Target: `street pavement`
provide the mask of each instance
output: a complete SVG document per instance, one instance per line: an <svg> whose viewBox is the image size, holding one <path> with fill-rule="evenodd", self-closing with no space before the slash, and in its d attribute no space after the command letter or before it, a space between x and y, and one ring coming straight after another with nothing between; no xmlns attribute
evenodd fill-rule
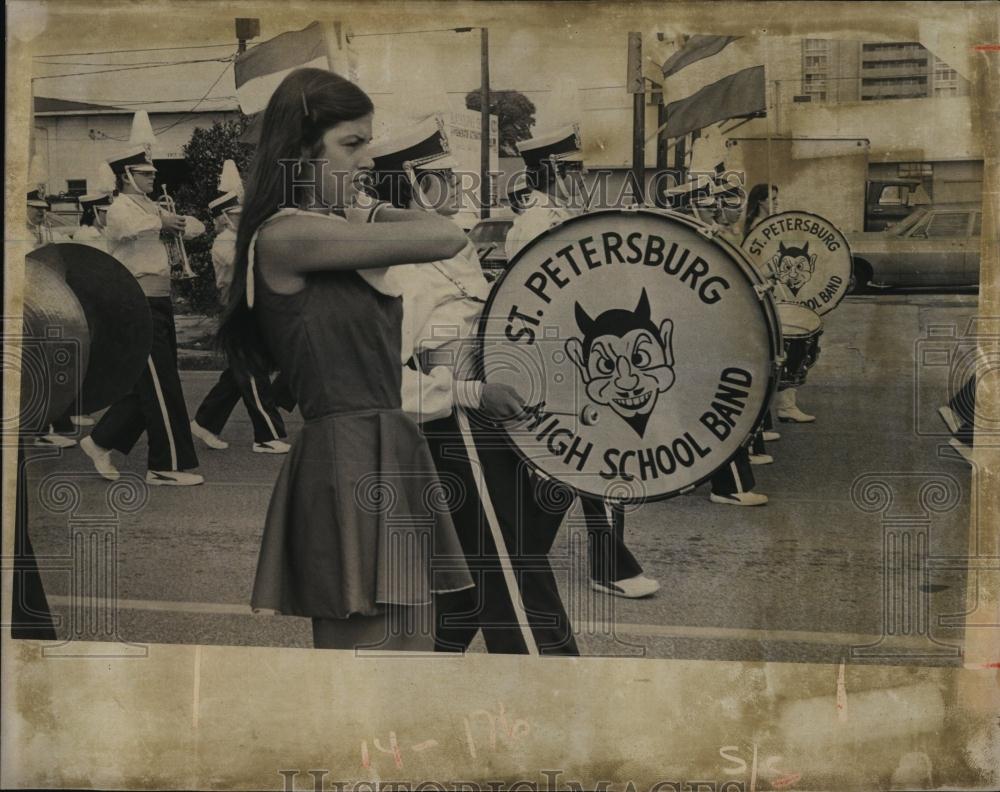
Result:
<svg viewBox="0 0 1000 792"><path fill-rule="evenodd" d="M709 503L707 485L676 499L645 505L627 518L626 542L660 589L651 599L625 600L595 593L587 586L586 535L578 505L574 506L551 555L582 652L593 655L828 662L960 664L961 628L952 623L967 610L964 559L969 548L971 467L947 448L934 411L947 398L948 370L920 350L929 328L962 334L976 309L975 295L877 294L851 297L827 317L819 361L799 395L800 405L818 417L812 425L777 424L782 438L769 446L776 463L755 468L759 490L771 496L765 508L739 508ZM250 421L239 404L223 435L232 445L224 452L197 446L206 485L190 488L115 487L97 477L78 448L58 454L31 449L28 462L31 535L62 636L110 640L124 653L133 645L154 642L308 647L312 641L308 620L251 613L248 605L265 511L283 457L252 454ZM903 565L913 575L884 595L892 553L918 540L925 535L929 558L923 566ZM191 415L219 373L186 369L181 375ZM143 440L128 459L116 457L127 482L140 482L146 468ZM106 612L78 595L103 585L117 591L117 606ZM878 511L879 484L851 494L856 481L867 474L882 482L893 497L887 511ZM110 531L116 540L109 551L79 539L87 530ZM293 438L302 424L297 412L287 420Z"/></svg>

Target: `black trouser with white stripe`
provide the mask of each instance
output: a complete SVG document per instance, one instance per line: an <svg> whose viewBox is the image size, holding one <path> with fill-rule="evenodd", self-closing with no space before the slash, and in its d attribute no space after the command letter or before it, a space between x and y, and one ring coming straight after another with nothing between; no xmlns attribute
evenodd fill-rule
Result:
<svg viewBox="0 0 1000 792"><path fill-rule="evenodd" d="M734 456L711 477L711 491L717 495L732 495L752 491L755 485L755 480L749 458L749 452L745 446L741 446Z"/></svg>
<svg viewBox="0 0 1000 792"><path fill-rule="evenodd" d="M488 652L519 654L529 653L517 614L521 604L539 654L578 655L572 627L564 608L548 556L565 513L575 496L562 485L539 479L520 458L501 430L481 427L470 421L486 487L498 520L504 547L497 547L479 499L477 482L454 416L421 425L448 496L449 507L465 556L465 561L476 584L475 588L435 595L435 651L464 651L481 628ZM501 566L509 562L517 588L511 592Z"/></svg>
<svg viewBox="0 0 1000 792"><path fill-rule="evenodd" d="M587 526L588 538L588 553L591 579L599 583L606 584L634 577L643 573L643 568L628 549L624 541L624 511L618 506L613 506L600 499L581 496L581 504Z"/></svg>
<svg viewBox="0 0 1000 792"><path fill-rule="evenodd" d="M262 443L286 437L286 430L274 399L269 376L266 372L254 371L242 365L232 363L223 371L216 384L205 397L197 411L195 420L200 426L217 435L222 432L237 402L242 399L252 423L255 443Z"/></svg>
<svg viewBox="0 0 1000 792"><path fill-rule="evenodd" d="M148 439L148 469L158 471L178 471L198 467L198 461L190 430L189 419L177 365L177 344L172 302L169 297L149 297L148 301L152 317L153 333L152 346L145 370L128 394L108 409L93 430L91 438L98 446L128 454L145 431Z"/></svg>

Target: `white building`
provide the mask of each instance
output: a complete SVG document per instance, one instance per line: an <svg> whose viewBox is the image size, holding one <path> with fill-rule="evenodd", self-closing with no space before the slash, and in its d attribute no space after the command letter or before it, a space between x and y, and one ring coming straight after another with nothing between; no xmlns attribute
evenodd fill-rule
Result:
<svg viewBox="0 0 1000 792"><path fill-rule="evenodd" d="M43 97L35 97L33 153L35 173L45 176L47 193L82 195L93 187L100 164L129 145L128 141L134 109ZM157 144L153 150L154 160L161 173L159 179L170 187L184 180L183 148L197 127L209 127L215 122L239 117L235 102L212 100L191 112L189 102L178 108L168 103L152 105L157 109L149 109L150 120L157 137Z"/></svg>

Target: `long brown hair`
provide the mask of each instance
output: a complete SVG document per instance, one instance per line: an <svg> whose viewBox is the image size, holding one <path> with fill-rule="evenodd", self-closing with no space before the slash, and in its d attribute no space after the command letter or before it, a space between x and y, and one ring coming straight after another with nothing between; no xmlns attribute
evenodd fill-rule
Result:
<svg viewBox="0 0 1000 792"><path fill-rule="evenodd" d="M307 68L293 71L277 87L264 112L259 141L248 180L235 244L234 273L228 304L221 320L216 341L230 358L270 369L275 368L272 356L261 338L253 315L246 302L247 266L251 239L261 224L293 198L292 181L295 177L294 170L279 163L299 161L305 151L311 156L318 156L325 132L340 123L361 118L374 110L371 100L362 89L342 76L326 70Z"/></svg>

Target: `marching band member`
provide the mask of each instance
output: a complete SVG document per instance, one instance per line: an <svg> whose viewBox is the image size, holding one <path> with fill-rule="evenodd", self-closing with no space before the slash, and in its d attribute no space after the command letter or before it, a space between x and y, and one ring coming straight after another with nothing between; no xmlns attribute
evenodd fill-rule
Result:
<svg viewBox="0 0 1000 792"><path fill-rule="evenodd" d="M219 329L219 340L232 360L251 361L266 369L279 360L305 421L275 485L267 515L252 598L252 607L311 618L316 648L422 649L433 644L417 627L431 603L432 593L473 587L449 514L434 512L427 518L425 494L439 486L433 460L416 424L401 411L401 301L390 268L403 263L440 261L458 254L467 243L462 231L448 220L429 213L392 209L380 203L368 210L353 209L359 175L372 165L367 149L371 136L373 104L358 86L327 70L305 68L292 71L277 87L266 108L238 231L230 302ZM432 550L455 561L449 570L432 570Z"/></svg>
<svg viewBox="0 0 1000 792"><path fill-rule="evenodd" d="M81 196L79 202L82 209L79 228L72 235L72 241L90 245L106 252L108 248L104 232L106 227L107 219L107 212L111 204L111 196L103 193L95 193Z"/></svg>
<svg viewBox="0 0 1000 792"><path fill-rule="evenodd" d="M191 432L209 447L220 450L228 448L228 443L219 437L238 400L242 399L252 424L254 437L252 451L256 453L286 454L290 449L284 424L274 400L269 373L263 370L251 371L230 362L215 385L204 398L191 424ZM235 192L224 192L208 205L216 224L216 235L211 252L217 287L223 304L228 304L229 289L232 281L236 236L240 212L239 195Z"/></svg>
<svg viewBox="0 0 1000 792"><path fill-rule="evenodd" d="M84 195L79 198L79 204L82 210L79 227L70 235L73 242L92 246L107 253L107 244L103 231L106 225L106 213L111 203L111 196L106 193L94 193ZM96 422L90 416L82 415L70 416L70 421L77 426L92 426Z"/></svg>
<svg viewBox="0 0 1000 792"><path fill-rule="evenodd" d="M47 213L49 209L49 204L38 189L27 193L27 220L26 227L28 238L36 248L52 241L51 231L47 222ZM34 441L37 446L65 448L74 446L78 443L74 438L66 436L75 432L74 424L70 416L64 415L58 418L48 427L48 431L44 434L37 436Z"/></svg>
<svg viewBox="0 0 1000 792"><path fill-rule="evenodd" d="M517 144L526 172L517 175L508 188L508 196L516 216L507 236L505 250L509 261L534 238L580 212L571 206L572 199L560 169L582 150L578 126L574 124ZM629 598L648 597L660 588L659 583L643 574L643 569L624 543L624 512L599 499L581 496L581 504L588 531L588 550L592 588L602 593Z"/></svg>
<svg viewBox="0 0 1000 792"><path fill-rule="evenodd" d="M754 441L753 434L736 452L731 459L714 473L711 478L710 502L719 504L741 506L762 506L768 502L768 497L762 493L755 492L755 479L752 468L752 464L766 464L774 461L769 455L752 454L750 446ZM733 188L728 185L713 185L712 190L714 197L709 210L710 216L705 218L705 207L700 205L701 199L695 199L690 207L697 217L712 224L723 238L738 247L742 240L735 227L739 220L740 208L733 205ZM754 456L759 457L755 463Z"/></svg>
<svg viewBox="0 0 1000 792"><path fill-rule="evenodd" d="M38 247L52 241L52 234L47 222L47 214L50 207L48 201L42 196L40 189L27 192L27 222L26 227L29 238Z"/></svg>
<svg viewBox="0 0 1000 792"><path fill-rule="evenodd" d="M525 165L525 172L516 176L507 192L516 216L506 238L505 248L508 262L529 242L552 227L579 213L569 205L569 198L559 170L560 160L581 150L578 126L572 125L542 136L519 142L517 146Z"/></svg>
<svg viewBox="0 0 1000 792"><path fill-rule="evenodd" d="M778 185L771 185L770 200L768 202L768 186L762 183L754 186L750 191L747 202L747 212L745 226L745 233L767 216L778 212ZM809 423L816 421L815 416L806 413L797 406L797 387L780 387L775 398L777 419L782 422ZM774 434L769 413L763 429L767 433ZM765 440L778 438L765 436Z"/></svg>
<svg viewBox="0 0 1000 792"><path fill-rule="evenodd" d="M435 650L464 652L480 629L489 653L528 653L528 634L541 654L578 655L572 629L547 558L563 518L563 509L543 509L535 489L552 485L536 481L502 432L487 420L502 421L523 413L524 401L510 386L481 381L474 361L475 331L490 288L471 242L458 255L427 266L399 267L392 274L403 290L402 377L402 408L421 424L447 495L447 503L476 587L435 596ZM399 208L428 209L449 217L459 209L454 198L456 176L442 128L433 116L406 134L372 145L373 185L376 194ZM468 415L471 438L464 438L456 414L460 409ZM474 469L466 441L473 443L482 467ZM494 510L498 535L492 531L486 509ZM505 579L504 566L512 567L513 575ZM521 623L518 613L526 613L528 625Z"/></svg>
<svg viewBox="0 0 1000 792"><path fill-rule="evenodd" d="M149 439L147 483L153 485L187 486L201 484L204 479L200 474L187 472L198 466L177 364L176 333L170 294L171 280L169 253L160 233L181 234L188 239L205 232L203 224L194 217L168 213L147 196L153 191L156 171L145 149L138 147L107 162L118 179L120 194L108 210L106 236L110 253L134 275L147 298L153 321L153 341L147 368L130 393L107 410L90 435L81 442L81 448L91 459L99 473L106 479L115 480L119 475L109 456L113 449L127 455L144 431Z"/></svg>

